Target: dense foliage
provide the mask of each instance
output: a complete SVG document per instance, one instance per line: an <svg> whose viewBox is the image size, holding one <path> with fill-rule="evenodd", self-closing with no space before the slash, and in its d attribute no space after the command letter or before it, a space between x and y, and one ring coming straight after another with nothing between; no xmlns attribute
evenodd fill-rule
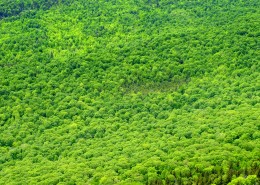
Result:
<svg viewBox="0 0 260 185"><path fill-rule="evenodd" d="M103 0L97 1L73 0L15 0L0 0L0 184L231 184L258 184L260 173L260 97L259 52L260 2L256 0L214 0L210 1L166 0Z"/></svg>

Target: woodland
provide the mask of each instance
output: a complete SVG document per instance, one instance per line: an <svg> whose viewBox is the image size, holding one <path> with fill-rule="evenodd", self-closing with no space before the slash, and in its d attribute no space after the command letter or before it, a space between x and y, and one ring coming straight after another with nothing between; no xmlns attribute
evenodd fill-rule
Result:
<svg viewBox="0 0 260 185"><path fill-rule="evenodd" d="M70 185L113 185L223 185L259 185L260 173L260 10L260 0L193 0L64 0L0 0L0 184L7 185L49 184Z"/></svg>

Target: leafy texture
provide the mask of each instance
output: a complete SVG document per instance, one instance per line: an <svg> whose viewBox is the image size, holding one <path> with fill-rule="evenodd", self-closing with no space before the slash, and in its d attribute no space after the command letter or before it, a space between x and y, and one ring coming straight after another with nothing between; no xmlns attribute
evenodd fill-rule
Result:
<svg viewBox="0 0 260 185"><path fill-rule="evenodd" d="M162 0L130 1L109 0L43 1L39 0L17 1L0 0L0 169L0 184L231 184L258 184L260 172L259 164L260 148L260 104L259 45L260 9L258 0L242 1L192 1L180 0L176 1Z"/></svg>

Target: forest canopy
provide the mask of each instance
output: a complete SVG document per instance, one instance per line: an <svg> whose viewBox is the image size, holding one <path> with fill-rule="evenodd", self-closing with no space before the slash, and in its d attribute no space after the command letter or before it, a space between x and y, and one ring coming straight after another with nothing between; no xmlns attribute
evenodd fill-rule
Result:
<svg viewBox="0 0 260 185"><path fill-rule="evenodd" d="M214 0L210 1L166 0L99 0L47 0L0 0L0 184L151 184L176 184L180 185L199 184L233 185L258 183L260 174L260 74L259 30L260 24L260 2L256 0Z"/></svg>

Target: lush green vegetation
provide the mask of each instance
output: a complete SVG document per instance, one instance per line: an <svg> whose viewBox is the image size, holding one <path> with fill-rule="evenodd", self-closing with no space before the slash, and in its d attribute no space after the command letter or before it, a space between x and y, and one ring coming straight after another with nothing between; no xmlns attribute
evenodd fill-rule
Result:
<svg viewBox="0 0 260 185"><path fill-rule="evenodd" d="M0 0L0 184L197 184L231 184L258 184L260 173L260 79L259 70L260 2L256 0L214 0L210 1L166 0L131 0L127 1L117 0L75 0L15 0Z"/></svg>

